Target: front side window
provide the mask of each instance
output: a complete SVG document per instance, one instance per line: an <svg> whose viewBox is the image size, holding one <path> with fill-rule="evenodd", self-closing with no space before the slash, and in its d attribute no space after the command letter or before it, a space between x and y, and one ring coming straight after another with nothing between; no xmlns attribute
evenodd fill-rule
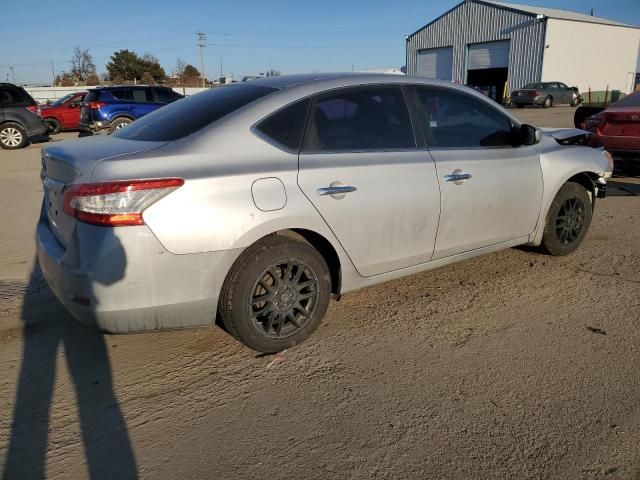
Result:
<svg viewBox="0 0 640 480"><path fill-rule="evenodd" d="M297 150L299 149L307 112L309 100L302 100L286 107L273 114L258 124L256 128L265 135L277 142L290 149Z"/></svg>
<svg viewBox="0 0 640 480"><path fill-rule="evenodd" d="M369 87L367 88L347 89L323 95L317 98L311 112L311 121L304 148L305 151L345 151L399 149L415 147L415 141L409 116L403 94L399 87Z"/></svg>
<svg viewBox="0 0 640 480"><path fill-rule="evenodd" d="M169 103L184 97L179 94L168 88L158 88L160 87L152 89L155 96L155 102L160 103Z"/></svg>
<svg viewBox="0 0 640 480"><path fill-rule="evenodd" d="M416 89L420 105L423 109L425 133L428 146L439 148L461 148L492 147L512 145L512 128L511 121L503 114L483 102L468 95L442 89L420 88Z"/></svg>

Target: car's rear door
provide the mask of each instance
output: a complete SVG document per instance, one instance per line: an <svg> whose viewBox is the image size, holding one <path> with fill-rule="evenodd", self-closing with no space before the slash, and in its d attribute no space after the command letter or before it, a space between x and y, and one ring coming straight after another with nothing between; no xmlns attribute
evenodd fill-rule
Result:
<svg viewBox="0 0 640 480"><path fill-rule="evenodd" d="M426 262L432 258L440 209L440 195L434 163L425 148L417 147L403 91L400 86L375 85L333 90L314 98L309 115L309 126L299 158L299 186L332 230L361 275L368 277Z"/></svg>
<svg viewBox="0 0 640 480"><path fill-rule="evenodd" d="M132 100L130 106L130 110L135 118L139 118L157 109L159 106L155 101L150 87L138 87L131 89L131 96Z"/></svg>
<svg viewBox="0 0 640 480"><path fill-rule="evenodd" d="M441 193L441 212L436 245L433 259L437 259L528 236L534 231L540 213L543 190L542 175L538 152L535 146L511 146L513 122L501 111L487 102L461 90L443 87L417 87L416 92L427 143L436 165Z"/></svg>

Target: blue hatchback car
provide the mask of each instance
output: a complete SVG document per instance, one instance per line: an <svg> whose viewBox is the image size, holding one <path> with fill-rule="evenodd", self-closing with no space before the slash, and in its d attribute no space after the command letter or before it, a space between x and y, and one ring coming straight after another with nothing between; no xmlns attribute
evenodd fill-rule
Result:
<svg viewBox="0 0 640 480"><path fill-rule="evenodd" d="M85 132L96 132L103 129L114 131L124 127L135 120L169 103L184 97L167 87L138 85L134 86L123 86L101 87L89 90L81 106L79 129Z"/></svg>

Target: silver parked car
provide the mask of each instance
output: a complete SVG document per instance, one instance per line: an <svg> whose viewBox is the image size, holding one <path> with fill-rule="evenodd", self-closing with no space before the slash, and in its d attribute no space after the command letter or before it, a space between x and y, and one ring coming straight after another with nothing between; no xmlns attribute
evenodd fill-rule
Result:
<svg viewBox="0 0 640 480"><path fill-rule="evenodd" d="M603 150L583 145L586 133L577 129L546 132L521 123L494 102L464 86L418 78L365 74L331 74L276 77L216 88L170 104L111 135L87 138L48 146L42 153L43 207L37 230L38 259L45 277L62 303L80 320L110 333L207 325L220 318L230 333L255 350L272 353L299 343L315 330L324 316L331 296L516 245L539 245L550 254L564 255L576 250L586 235L596 197L604 197L607 176L611 176L612 160Z"/></svg>
<svg viewBox="0 0 640 480"><path fill-rule="evenodd" d="M530 83L517 90L513 91L511 97L511 103L521 108L527 105L540 105L545 108L548 108L555 104L567 104L573 107L577 106L581 103L582 99L577 87L569 87L565 84L561 82L537 82Z"/></svg>

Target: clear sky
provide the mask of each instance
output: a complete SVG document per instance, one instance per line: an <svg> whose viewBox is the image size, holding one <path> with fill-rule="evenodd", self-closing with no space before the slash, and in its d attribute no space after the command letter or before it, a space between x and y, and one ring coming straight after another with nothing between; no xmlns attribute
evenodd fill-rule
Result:
<svg viewBox="0 0 640 480"><path fill-rule="evenodd" d="M205 50L205 71L210 78L219 76L221 56L223 74L234 74L237 80L244 75L255 75L271 68L287 73L330 71L344 71L405 65L405 35L413 32L460 2L455 0L397 0L393 1L365 0L220 0L207 2L191 0L114 0L93 2L70 0L62 2L0 0L0 5L10 6L11 21L3 21L0 33L0 81L12 80L11 65L17 83L51 83L51 59L56 73L69 69L74 46L90 49L99 73L105 72L105 64L115 50L126 48L141 54L149 52L157 56L168 75L173 71L178 56L200 68L199 50L196 44L196 31L206 32L208 45ZM640 26L640 0L526 0L525 4L572 10L585 13L594 8L594 15Z"/></svg>

